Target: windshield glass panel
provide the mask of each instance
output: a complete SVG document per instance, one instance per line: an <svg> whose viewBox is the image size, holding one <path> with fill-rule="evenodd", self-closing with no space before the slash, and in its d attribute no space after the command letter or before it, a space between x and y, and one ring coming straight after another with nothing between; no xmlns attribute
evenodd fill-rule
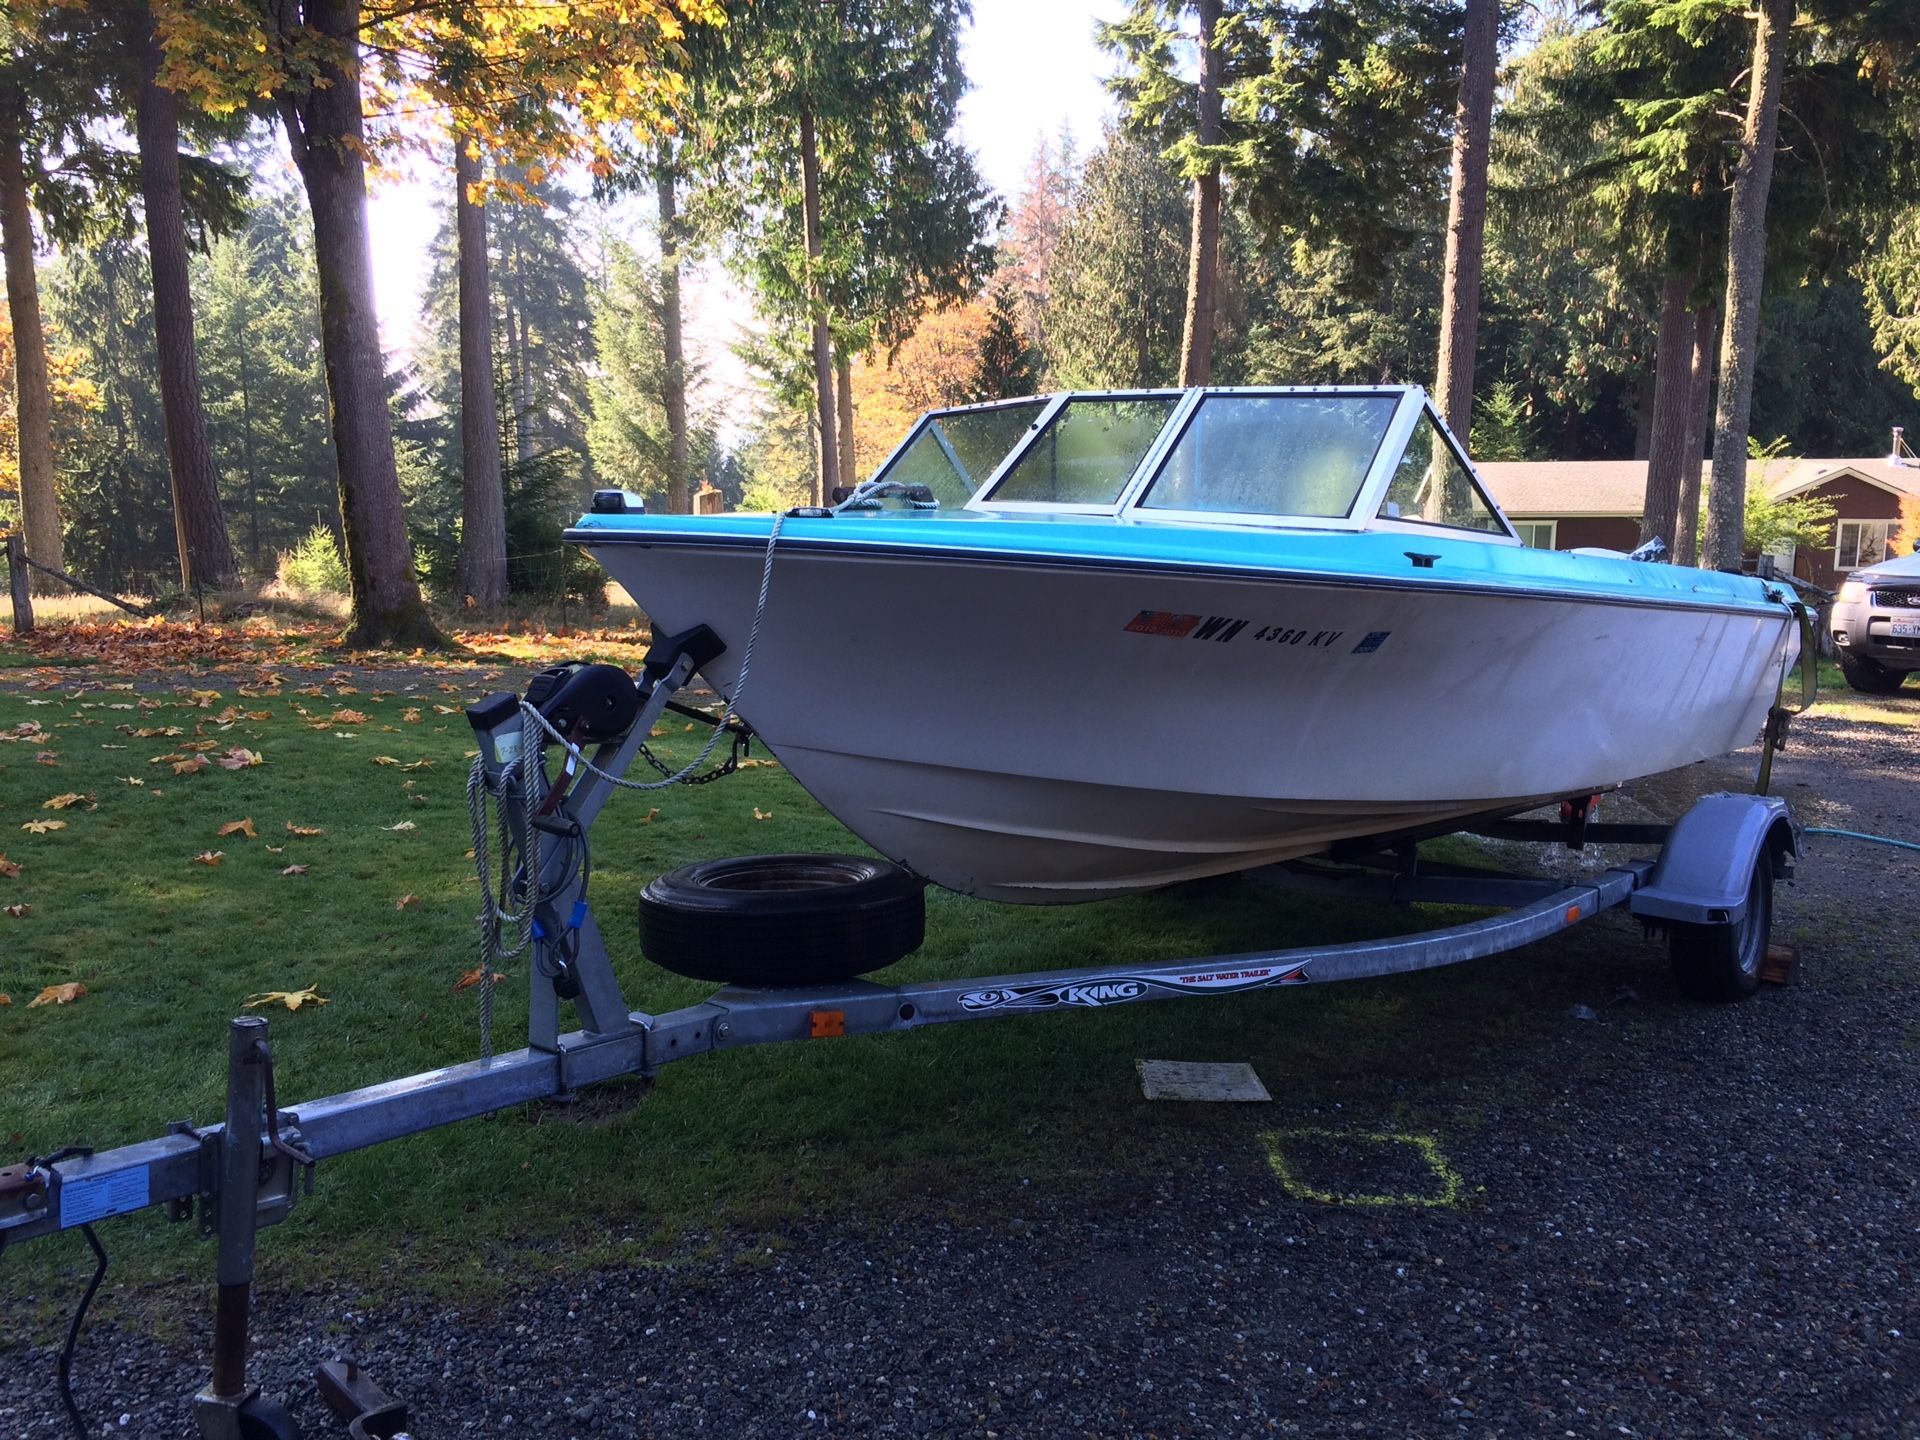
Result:
<svg viewBox="0 0 1920 1440"><path fill-rule="evenodd" d="M1423 411L1398 465L1377 517L1502 534L1507 532L1469 472L1441 436L1431 417Z"/></svg>
<svg viewBox="0 0 1920 1440"><path fill-rule="evenodd" d="M1021 438L1045 407L1045 400L1036 399L988 409L933 412L910 445L882 472L886 480L926 486L945 509L963 506Z"/></svg>
<svg viewBox="0 0 1920 1440"><path fill-rule="evenodd" d="M1147 396L1127 398L1076 398L1066 403L990 494L989 500L1098 506L1114 504L1177 405L1179 396Z"/></svg>
<svg viewBox="0 0 1920 1440"><path fill-rule="evenodd" d="M1344 518L1352 508L1397 406L1397 397L1359 395L1214 395L1204 399L1142 498L1146 509L1325 518Z"/></svg>

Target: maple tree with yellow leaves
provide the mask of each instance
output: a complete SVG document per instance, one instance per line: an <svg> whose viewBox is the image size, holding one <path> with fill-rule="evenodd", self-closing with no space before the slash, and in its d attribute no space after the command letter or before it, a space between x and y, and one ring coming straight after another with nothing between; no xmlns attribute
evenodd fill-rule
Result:
<svg viewBox="0 0 1920 1440"><path fill-rule="evenodd" d="M269 105L281 123L312 208L322 325L353 611L349 644L439 645L444 639L428 614L412 569L376 324L366 207L368 166L400 150L434 148L456 135L460 200L478 206L488 186L474 168L485 153L512 160L532 174L580 158L597 177L612 173L622 144L666 128L685 88L681 45L690 24L719 24L725 17L718 0L577 0L577 4L506 0L483 7L447 0L401 0L363 6L359 0L152 0L156 29L165 57L161 82L215 116ZM495 469L473 496L485 509L468 528L504 561L504 528L491 523L501 504ZM475 327L486 322L484 269L472 308Z"/></svg>

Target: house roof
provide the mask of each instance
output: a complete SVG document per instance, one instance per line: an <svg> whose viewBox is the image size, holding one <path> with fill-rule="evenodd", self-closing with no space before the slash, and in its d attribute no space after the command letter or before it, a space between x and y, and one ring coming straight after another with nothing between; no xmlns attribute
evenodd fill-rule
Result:
<svg viewBox="0 0 1920 1440"><path fill-rule="evenodd" d="M1778 462L1768 467L1767 484L1769 491L1776 497L1803 492L1830 480L1848 475L1897 494L1920 496L1920 468L1910 464L1896 464L1886 457L1839 459L1799 459L1783 464Z"/></svg>
<svg viewBox="0 0 1920 1440"><path fill-rule="evenodd" d="M1646 460L1600 461L1482 462L1476 467L1504 512L1516 519L1591 516L1639 517L1644 505L1647 468ZM1884 458L1807 458L1772 462L1767 466L1766 486L1775 497L1806 491L1833 479L1850 476L1897 494L1920 496L1920 467L1894 464ZM1710 470L1710 462L1703 462L1703 481Z"/></svg>

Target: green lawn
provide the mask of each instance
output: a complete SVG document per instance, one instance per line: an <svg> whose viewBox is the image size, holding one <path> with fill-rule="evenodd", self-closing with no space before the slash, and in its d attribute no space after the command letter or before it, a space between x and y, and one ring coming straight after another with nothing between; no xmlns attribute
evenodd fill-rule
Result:
<svg viewBox="0 0 1920 1440"><path fill-rule="evenodd" d="M733 1052L669 1066L655 1085L616 1082L565 1106L527 1106L322 1165L317 1196L263 1241L264 1275L287 1284L358 1275L370 1286L485 1288L514 1268L658 1253L690 1235L771 1232L794 1214L933 1209L978 1214L1108 1173L1177 1170L1200 1139L1230 1136L1254 1161L1257 1130L1322 1124L1336 1102L1375 1128L1416 1128L1436 1096L1456 1115L1468 1090L1499 1094L1506 1052L1623 983L1656 984L1663 957L1622 924L1606 921L1530 951L1424 977ZM0 734L37 724L46 734L0 745L0 848L22 869L0 883L0 904L31 908L0 923L0 1142L8 1159L77 1142L103 1147L159 1134L169 1120L217 1121L223 1109L225 1024L252 994L315 985L329 1004L271 1015L282 1105L470 1058L478 1051L475 994L451 988L475 960L464 780L471 735L456 708L473 694L425 681L399 694L135 694L131 690L0 695ZM1208 954L1422 928L1457 916L1277 897L1241 879L1126 900L1046 910L994 906L932 892L926 948L884 975L897 980ZM700 788L616 798L594 831L594 896L630 1005L656 1011L692 1002L712 988L665 974L637 954L631 907L646 878L690 860L739 852L846 848L854 842L774 766ZM1146 1105L1133 1072L1136 1057L1251 1060L1278 1098L1272 1107ZM138 1279L206 1274L212 1259L191 1234L152 1215L113 1227L118 1273ZM78 1265L77 1248L47 1243L0 1260L6 1291ZM203 743L257 752L261 765L177 775L166 757ZM524 1026L525 966L503 985L495 1038L510 1049ZM75 980L88 988L76 1004L27 1008L42 987ZM697 739L673 720L663 748L685 756ZM63 793L89 797L62 810L42 806ZM217 833L248 818L258 838ZM47 819L66 825L39 835L21 827Z"/></svg>

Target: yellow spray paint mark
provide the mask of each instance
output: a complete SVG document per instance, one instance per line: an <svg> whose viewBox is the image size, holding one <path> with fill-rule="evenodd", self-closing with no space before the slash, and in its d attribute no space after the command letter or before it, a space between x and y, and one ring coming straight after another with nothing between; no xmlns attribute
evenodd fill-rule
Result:
<svg viewBox="0 0 1920 1440"><path fill-rule="evenodd" d="M1374 1132L1353 1132L1314 1128L1267 1132L1260 1137L1267 1151L1269 1163L1286 1192L1294 1198L1328 1204L1371 1207L1448 1208L1459 1203L1465 1185L1443 1155L1437 1140L1427 1135ZM1304 1166L1286 1154L1289 1143L1298 1150L1303 1143L1338 1146L1351 1150L1359 1146L1376 1147L1381 1152L1400 1147L1410 1150L1429 1171L1437 1188L1436 1193L1349 1193L1309 1183L1303 1174Z"/></svg>

